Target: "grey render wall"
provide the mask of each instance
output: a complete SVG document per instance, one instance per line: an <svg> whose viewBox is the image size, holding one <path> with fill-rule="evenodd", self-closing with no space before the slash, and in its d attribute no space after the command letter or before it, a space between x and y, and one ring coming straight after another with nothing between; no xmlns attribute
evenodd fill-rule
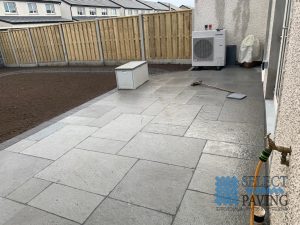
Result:
<svg viewBox="0 0 300 225"><path fill-rule="evenodd" d="M285 224L292 225L300 225L300 206L299 202L300 190L300 178L299 174L300 168L300 0L293 0L290 32L288 36L288 45L286 53L286 59L284 67L282 90L282 95L279 102L277 125L275 135L275 139L278 145L291 146L293 151L290 163L290 167L280 165L280 156L277 152L273 158L271 168L271 175L283 175L287 174L289 178L288 186L287 190L289 195L289 212L281 212L271 211L271 225L281 225Z"/></svg>
<svg viewBox="0 0 300 225"><path fill-rule="evenodd" d="M213 28L223 28L227 29L227 44L233 44L239 46L242 41L247 35L252 34L259 38L260 42L263 44L265 41L267 22L268 14L269 0L195 0L194 19L193 26L194 30L204 30L205 24L213 24Z"/></svg>

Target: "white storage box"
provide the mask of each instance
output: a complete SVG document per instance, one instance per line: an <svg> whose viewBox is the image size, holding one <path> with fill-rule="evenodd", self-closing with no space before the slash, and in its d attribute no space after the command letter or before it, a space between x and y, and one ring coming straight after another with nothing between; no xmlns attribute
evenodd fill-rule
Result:
<svg viewBox="0 0 300 225"><path fill-rule="evenodd" d="M119 89L136 89L147 81L149 80L148 65L146 61L133 61L118 67L115 69L118 88Z"/></svg>

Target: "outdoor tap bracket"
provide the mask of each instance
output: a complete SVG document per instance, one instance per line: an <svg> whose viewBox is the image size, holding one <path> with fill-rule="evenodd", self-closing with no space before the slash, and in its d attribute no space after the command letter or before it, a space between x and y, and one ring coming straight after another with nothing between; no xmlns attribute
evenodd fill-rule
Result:
<svg viewBox="0 0 300 225"><path fill-rule="evenodd" d="M268 142L268 149L261 154L264 155L266 153L270 155L272 151L276 150L277 151L281 153L281 164L284 165L289 166L289 160L287 159L290 154L291 156L292 151L291 147L287 148L289 147L277 146L275 143L270 137L271 134L268 134L266 138Z"/></svg>

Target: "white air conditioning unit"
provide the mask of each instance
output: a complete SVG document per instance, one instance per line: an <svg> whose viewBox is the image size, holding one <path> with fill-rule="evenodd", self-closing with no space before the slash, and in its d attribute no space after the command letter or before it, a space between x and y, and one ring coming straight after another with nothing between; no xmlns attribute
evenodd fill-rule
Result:
<svg viewBox="0 0 300 225"><path fill-rule="evenodd" d="M219 68L225 66L226 56L226 41L225 37L226 31L224 30L208 30L204 31L194 31L192 35L192 64L193 67L210 66L217 67Z"/></svg>

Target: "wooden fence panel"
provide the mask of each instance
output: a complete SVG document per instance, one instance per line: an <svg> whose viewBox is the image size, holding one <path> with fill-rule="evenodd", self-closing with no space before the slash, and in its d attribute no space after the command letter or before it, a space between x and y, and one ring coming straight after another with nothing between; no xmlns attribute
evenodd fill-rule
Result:
<svg viewBox="0 0 300 225"><path fill-rule="evenodd" d="M103 49L104 59L106 61L113 60L111 61L137 60L141 60L141 52L139 24L139 16L132 16L130 17L124 17L109 19L99 20L99 24L101 36L101 40Z"/></svg>
<svg viewBox="0 0 300 225"><path fill-rule="evenodd" d="M17 63L15 59L14 53L10 42L8 33L7 31L5 32L0 32L0 47L2 54L2 55L5 65L16 65Z"/></svg>
<svg viewBox="0 0 300 225"><path fill-rule="evenodd" d="M30 31L38 63L45 63L62 62L65 60L64 56L63 47L59 30L59 25L53 25L55 26L40 27L30 28Z"/></svg>
<svg viewBox="0 0 300 225"><path fill-rule="evenodd" d="M30 40L29 34L27 29L22 29L18 30L11 30L11 33L12 41L14 45L16 56L18 59L19 64L36 64L35 59L33 51Z"/></svg>
<svg viewBox="0 0 300 225"><path fill-rule="evenodd" d="M189 9L188 11L182 11L162 13L144 15L144 32L146 59L152 60L157 59L191 59L191 45L192 23L192 13Z"/></svg>
<svg viewBox="0 0 300 225"><path fill-rule="evenodd" d="M92 61L100 61L101 57L99 51L97 36L96 25L95 21L85 21L87 22L66 23L62 25L64 36L67 53L69 61L77 62Z"/></svg>

